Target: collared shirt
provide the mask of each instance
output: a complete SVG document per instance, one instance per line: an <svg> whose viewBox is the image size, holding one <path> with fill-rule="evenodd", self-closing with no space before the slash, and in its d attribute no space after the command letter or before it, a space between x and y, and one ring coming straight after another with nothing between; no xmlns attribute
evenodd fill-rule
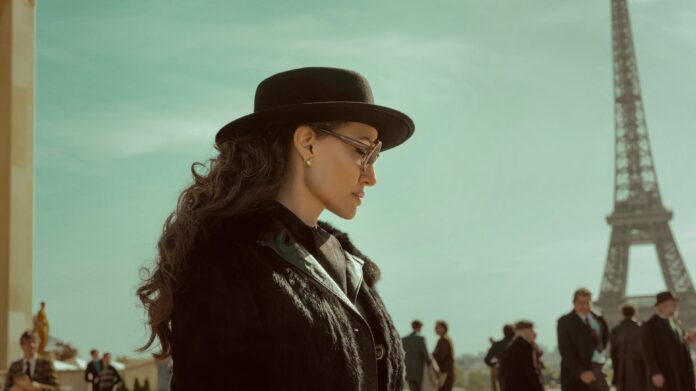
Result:
<svg viewBox="0 0 696 391"><path fill-rule="evenodd" d="M606 357L603 351L603 347L601 341L603 340L602 329L601 325L598 319L590 312L587 316L582 316L584 315L578 313L578 315L584 323L589 323L589 325L595 333L597 337L599 347L598 345L593 352L592 362L596 364L604 364L606 361ZM602 349L602 351L599 350Z"/></svg>
<svg viewBox="0 0 696 391"><path fill-rule="evenodd" d="M30 373L31 373L30 377L33 379L35 373L36 367L36 363L37 359L36 356L28 360L24 357L22 364L22 373L25 374L27 365L28 362L30 366Z"/></svg>
<svg viewBox="0 0 696 391"><path fill-rule="evenodd" d="M655 312L659 317L667 322L673 333L678 342L683 342L684 338L683 331L681 327L678 323L674 316L666 316L658 312Z"/></svg>

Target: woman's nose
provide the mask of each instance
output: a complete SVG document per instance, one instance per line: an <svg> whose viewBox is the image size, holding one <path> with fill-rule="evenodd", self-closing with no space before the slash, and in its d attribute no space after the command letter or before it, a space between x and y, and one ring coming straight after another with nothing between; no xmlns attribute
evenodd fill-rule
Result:
<svg viewBox="0 0 696 391"><path fill-rule="evenodd" d="M377 182L374 166L375 165L368 165L364 171L363 169L360 179L361 183L365 184L367 186L374 186Z"/></svg>

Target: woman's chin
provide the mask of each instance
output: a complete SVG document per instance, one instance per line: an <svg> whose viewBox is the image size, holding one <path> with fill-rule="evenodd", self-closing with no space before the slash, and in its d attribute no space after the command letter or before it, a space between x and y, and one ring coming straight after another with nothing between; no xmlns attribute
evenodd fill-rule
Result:
<svg viewBox="0 0 696 391"><path fill-rule="evenodd" d="M357 213L357 206L355 205L349 205L351 206L347 206L332 208L326 208L334 214L344 219L349 220L353 219Z"/></svg>

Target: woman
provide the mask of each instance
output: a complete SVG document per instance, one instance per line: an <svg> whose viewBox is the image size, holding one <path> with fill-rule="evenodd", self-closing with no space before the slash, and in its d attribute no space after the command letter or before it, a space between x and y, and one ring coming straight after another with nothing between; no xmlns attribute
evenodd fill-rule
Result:
<svg viewBox="0 0 696 391"><path fill-rule="evenodd" d="M317 219L325 208L344 219L353 219L367 188L377 184L373 164L382 151L403 143L413 133L414 125L408 115L374 104L368 81L353 71L330 68L303 68L277 74L260 83L255 94L255 112L227 124L216 136L217 157L211 160L205 174L192 167L194 183L181 194L176 209L165 223L156 267L137 292L148 312L151 334L145 350L157 340L162 350L157 356L173 358L172 390L401 390L403 386L403 353L399 336L374 286L380 277L379 268L350 242L346 234Z"/></svg>
<svg viewBox="0 0 696 391"><path fill-rule="evenodd" d="M441 372L445 378L444 382L440 386L439 391L451 391L454 383L454 378L455 374L454 370L455 366L454 361L454 350L452 341L448 333L448 325L446 321L442 320L436 321L435 332L440 337L432 354L438 365Z"/></svg>

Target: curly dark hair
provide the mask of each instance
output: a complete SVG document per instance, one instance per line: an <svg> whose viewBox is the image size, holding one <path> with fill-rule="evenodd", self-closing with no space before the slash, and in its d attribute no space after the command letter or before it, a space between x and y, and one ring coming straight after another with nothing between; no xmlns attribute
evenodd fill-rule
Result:
<svg viewBox="0 0 696 391"><path fill-rule="evenodd" d="M171 316L174 303L173 297L182 273L186 268L195 238L201 228L213 217L233 217L251 213L265 208L274 200L280 189L287 173L292 137L298 125L280 124L271 124L262 129L237 135L214 145L219 154L204 164L197 162L191 165L193 181L179 196L175 210L165 220L161 236L158 242L158 253L153 270L142 267L143 280L136 293L147 313L149 332L149 340L137 351L144 352L151 348L157 338L161 350L153 355L161 360L171 355ZM308 123L310 127L335 127L339 122ZM317 138L324 138L323 133L317 132Z"/></svg>

